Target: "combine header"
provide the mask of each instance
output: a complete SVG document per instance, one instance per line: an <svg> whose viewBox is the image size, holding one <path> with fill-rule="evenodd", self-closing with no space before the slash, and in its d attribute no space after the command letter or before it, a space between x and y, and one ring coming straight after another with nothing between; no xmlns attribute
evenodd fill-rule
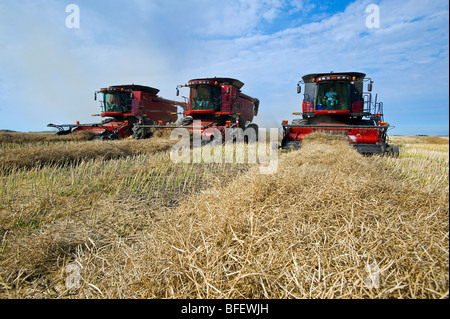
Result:
<svg viewBox="0 0 450 319"><path fill-rule="evenodd" d="M163 125L176 122L177 118L177 105L186 108L185 103L165 99L157 96L159 90L151 87L131 84L133 85L119 85L101 89L95 93L95 99L97 99L97 94L101 95L100 101L102 113L93 115L107 118L100 123L88 124L60 124L62 125L49 124L46 126L58 128L60 135L79 131L88 130L98 134L93 139L113 139L126 138L130 136L136 139L147 138L151 136L151 131L139 125L152 125L156 124Z"/></svg>
<svg viewBox="0 0 450 319"><path fill-rule="evenodd" d="M257 139L258 130L258 126L252 122L254 117L258 114L259 104L259 100L244 94L240 91L244 83L236 79L230 78L214 78L194 79L183 85L177 85L177 97L179 94L179 89L186 86L190 89L188 102L184 110L184 116L176 127L183 128L194 129L194 121L201 121L200 129L203 141L211 141L214 137L214 133L212 129L221 131L223 142L226 128L234 128L238 127L244 130L251 128L255 130L255 136ZM154 125L138 125L139 128L148 129L162 127Z"/></svg>
<svg viewBox="0 0 450 319"><path fill-rule="evenodd" d="M301 84L305 84L304 99L302 105L303 113L294 113L294 115L302 115L302 119L294 119L290 125L287 120L282 122L283 136L281 147L287 149L300 147L303 137L313 132L323 131L346 135L349 141L361 154L390 154L397 157L399 153L398 147L389 145L387 141L387 131L390 126L383 118L383 103L377 101L377 94L374 98L371 93L373 81L364 74L355 72L335 73L328 73L310 74L304 76L297 86L297 93L301 93ZM363 82L368 82L368 92L363 92Z"/></svg>

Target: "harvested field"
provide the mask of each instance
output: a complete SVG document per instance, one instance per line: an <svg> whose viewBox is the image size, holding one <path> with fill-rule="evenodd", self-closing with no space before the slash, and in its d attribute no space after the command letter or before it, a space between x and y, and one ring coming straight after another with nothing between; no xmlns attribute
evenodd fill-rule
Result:
<svg viewBox="0 0 450 319"><path fill-rule="evenodd" d="M9 149L0 149L0 169L23 168L31 168L44 165L66 165L72 163L76 163L95 158L110 159L169 150L173 144L169 140L160 138L136 141L135 140L105 141L88 141L73 143L61 143L49 145L34 145L23 148L24 147Z"/></svg>
<svg viewBox="0 0 450 319"><path fill-rule="evenodd" d="M31 133L9 132L0 132L0 142L1 148L11 148L23 146L28 146L31 144L35 145L37 144L48 145L53 143L62 142L74 142L87 141L95 134L89 131L81 131L72 134L64 135L57 135L53 133L48 132L38 133Z"/></svg>
<svg viewBox="0 0 450 319"><path fill-rule="evenodd" d="M40 165L20 165L0 171L0 254L0 297L7 298L431 298L448 298L449 280L449 251L448 238L449 218L448 143L428 139L421 144L405 139L399 142L402 146L399 158L379 157L363 157L339 137L317 134L309 137L300 150L280 153L277 173L270 175L260 175L258 165L230 164L175 164L170 161L166 148L151 149L137 154L132 152L113 158L102 155L78 158L76 163L69 158L62 162L34 161ZM136 141L120 141L116 147L139 148ZM5 168L7 150L1 149L0 164ZM78 148L91 147L81 141ZM41 146L30 146L35 151Z"/></svg>

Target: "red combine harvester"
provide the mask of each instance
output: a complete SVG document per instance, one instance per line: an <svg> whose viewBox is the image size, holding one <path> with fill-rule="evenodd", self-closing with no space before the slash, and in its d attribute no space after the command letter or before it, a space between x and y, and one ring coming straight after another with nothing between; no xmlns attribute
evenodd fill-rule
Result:
<svg viewBox="0 0 450 319"><path fill-rule="evenodd" d="M185 108L185 103L165 99L157 96L158 89L146 86L131 84L133 85L119 85L101 89L95 93L95 99L97 99L97 95L101 94L100 100L102 113L92 115L106 117L101 123L87 124L60 124L62 125L49 124L46 126L58 128L60 135L86 130L92 131L98 134L92 139L119 139L131 136L136 139L147 138L151 136L151 131L144 127L140 127L141 124L150 125L157 123L163 125L176 122L177 118L177 105Z"/></svg>
<svg viewBox="0 0 450 319"><path fill-rule="evenodd" d="M303 113L292 113L296 115L302 115L302 119L294 119L290 125L287 120L282 122L283 136L281 147L287 149L300 147L303 137L313 132L322 131L345 134L350 142L361 154L389 154L398 157L399 151L398 146L392 146L387 143L387 131L390 126L383 118L383 102L377 102L377 94L373 100L371 92L373 81L363 73L353 72L335 73L331 72L305 75L297 85L297 93L301 93L301 84L305 84L304 99L302 105ZM363 92L363 82L368 82L368 92Z"/></svg>
<svg viewBox="0 0 450 319"><path fill-rule="evenodd" d="M184 109L184 116L176 127L194 129L194 121L201 121L200 129L204 141L211 141L214 137L214 133L212 129L218 129L222 135L222 141L224 141L225 132L225 128L234 128L239 127L243 129L252 128L255 130L255 136L257 139L258 130L258 126L252 122L254 117L258 114L259 104L259 100L242 93L241 89L244 83L236 79L230 78L216 78L193 79L184 85L177 85L177 97L179 94L179 89L183 87L190 87L188 103ZM138 127L147 129L163 127L154 125L138 125Z"/></svg>

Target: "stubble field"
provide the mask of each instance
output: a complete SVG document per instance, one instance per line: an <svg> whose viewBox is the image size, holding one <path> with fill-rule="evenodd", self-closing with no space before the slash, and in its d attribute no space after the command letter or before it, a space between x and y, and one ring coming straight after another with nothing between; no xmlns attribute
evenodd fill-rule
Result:
<svg viewBox="0 0 450 319"><path fill-rule="evenodd" d="M434 298L448 298L449 288L449 142L448 137L391 137L391 143L401 146L399 158L360 155L345 140L323 134L311 135L298 151L280 151L277 172L270 175L260 174L258 164L174 164L168 154L174 142L163 134L147 140L127 140L103 142L86 141L90 136L76 135L60 137L43 133L0 133L0 298Z"/></svg>

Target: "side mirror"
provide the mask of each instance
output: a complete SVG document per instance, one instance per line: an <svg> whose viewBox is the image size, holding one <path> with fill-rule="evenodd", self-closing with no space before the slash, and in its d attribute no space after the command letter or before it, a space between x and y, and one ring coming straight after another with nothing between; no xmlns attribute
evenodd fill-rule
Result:
<svg viewBox="0 0 450 319"><path fill-rule="evenodd" d="M301 86L299 85L297 85L297 94L300 94L301 92Z"/></svg>
<svg viewBox="0 0 450 319"><path fill-rule="evenodd" d="M179 96L179 90L180 89L176 88L176 96Z"/></svg>
<svg viewBox="0 0 450 319"><path fill-rule="evenodd" d="M368 91L371 92L372 90L372 83L371 81L368 85Z"/></svg>
<svg viewBox="0 0 450 319"><path fill-rule="evenodd" d="M97 92L95 92L94 96L94 100L97 100Z"/></svg>

